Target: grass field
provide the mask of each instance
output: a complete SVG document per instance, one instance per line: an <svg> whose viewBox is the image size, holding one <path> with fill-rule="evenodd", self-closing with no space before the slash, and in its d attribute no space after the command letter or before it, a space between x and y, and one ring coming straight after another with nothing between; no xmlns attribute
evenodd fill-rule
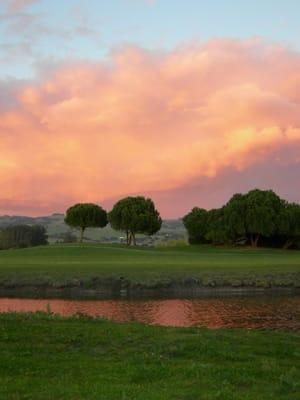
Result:
<svg viewBox="0 0 300 400"><path fill-rule="evenodd" d="M0 314L0 398L10 400L32 399L39 400L108 400L172 400L233 400L237 399L248 400L298 400L300 396L300 335L292 332L273 331L221 330L209 330L202 328L167 328L134 324L119 324L79 317L64 318L43 314Z"/></svg>
<svg viewBox="0 0 300 400"><path fill-rule="evenodd" d="M262 286L270 284L287 286L300 285L300 251L289 251L266 249L245 249L220 248L205 246L191 246L156 248L128 248L117 245L73 245L55 245L42 247L3 251L0 252L0 284L9 282L9 284L27 282L53 285L66 284L77 279L86 284L96 277L101 278L109 277L119 279L121 276L133 282L138 282L146 284L171 280L181 280L191 276L200 280L200 284L205 286L240 285L250 285Z"/></svg>

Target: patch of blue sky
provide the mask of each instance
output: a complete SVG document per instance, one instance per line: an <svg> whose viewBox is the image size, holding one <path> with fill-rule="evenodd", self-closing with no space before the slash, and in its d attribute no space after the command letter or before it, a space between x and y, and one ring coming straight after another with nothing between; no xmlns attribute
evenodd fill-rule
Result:
<svg viewBox="0 0 300 400"><path fill-rule="evenodd" d="M195 40L204 42L210 39L223 37L238 38L261 37L268 41L277 42L300 51L300 27L299 23L300 7L300 0L212 0L208 1L196 0L85 0L40 0L24 8L15 15L7 15L3 1L0 10L1 17L0 26L0 76L29 77L34 74L34 65L41 60L88 59L94 60L104 57L114 48L127 44L135 44L148 49L171 49L180 44ZM25 42L28 46L27 52L25 47L23 52L11 47L11 55L8 44ZM28 15L33 17L32 24L27 24L22 30L22 19ZM19 26L18 30L13 28Z"/></svg>

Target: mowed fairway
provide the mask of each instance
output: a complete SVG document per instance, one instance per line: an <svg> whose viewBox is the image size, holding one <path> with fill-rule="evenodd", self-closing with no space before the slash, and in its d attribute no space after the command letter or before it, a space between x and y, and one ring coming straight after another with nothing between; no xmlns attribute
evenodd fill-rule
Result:
<svg viewBox="0 0 300 400"><path fill-rule="evenodd" d="M133 280L142 281L178 278L193 276L219 276L232 278L250 276L254 277L265 276L279 276L284 275L287 280L290 274L292 277L299 276L300 270L300 251L289 251L266 249L256 249L242 248L238 249L201 246L190 246L159 248L129 248L121 246L75 244L71 245L55 245L42 247L3 251L0 252L0 280L11 279L22 281L23 279L52 281L64 279L99 277L123 277Z"/></svg>

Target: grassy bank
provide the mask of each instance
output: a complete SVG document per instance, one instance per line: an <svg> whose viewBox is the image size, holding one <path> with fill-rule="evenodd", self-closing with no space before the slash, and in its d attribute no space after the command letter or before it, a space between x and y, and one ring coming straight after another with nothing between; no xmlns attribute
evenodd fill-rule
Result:
<svg viewBox="0 0 300 400"><path fill-rule="evenodd" d="M249 400L276 399L297 400L300 394L300 337L298 333L274 331L218 330L214 331L201 328L169 328L145 326L136 324L119 324L84 318L64 318L43 314L1 314L0 319L0 398L14 400L25 399L46 400L51 399L77 400L126 399L157 400L178 399L182 400L209 399L233 400L238 399Z"/></svg>
<svg viewBox="0 0 300 400"><path fill-rule="evenodd" d="M96 288L101 286L110 285L118 290L122 287L140 288L142 287L155 288L181 285L197 287L211 287L234 286L258 287L281 286L300 287L300 251L290 251L263 249L237 249L194 246L158 248L128 248L120 246L96 245L53 245L43 247L4 251L0 251L0 287L14 287L30 285L59 288L66 287L73 287Z"/></svg>

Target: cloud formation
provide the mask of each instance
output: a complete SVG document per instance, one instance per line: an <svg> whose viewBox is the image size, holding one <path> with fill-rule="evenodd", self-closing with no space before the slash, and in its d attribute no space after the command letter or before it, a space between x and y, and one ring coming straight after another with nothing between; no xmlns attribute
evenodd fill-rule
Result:
<svg viewBox="0 0 300 400"><path fill-rule="evenodd" d="M37 3L40 1L38 0L4 0L5 3L7 3L8 10L13 13L15 12L19 12L26 8L27 7L35 3Z"/></svg>
<svg viewBox="0 0 300 400"><path fill-rule="evenodd" d="M254 166L266 167L265 160L276 167L276 174L280 174L280 164L296 169L300 161L300 54L276 45L266 43L259 39L239 41L219 39L202 44L194 43L180 47L170 52L150 52L141 48L128 46L112 53L108 60L96 62L70 62L51 68L44 65L35 81L20 85L17 91L15 82L11 82L11 92L5 83L0 83L10 95L10 102L5 107L0 97L0 180L1 186L0 211L6 212L38 214L62 210L75 201L105 201L132 193L156 193L155 198L162 203L167 194L182 192L180 207L164 209L164 216L171 216L186 211L190 205L189 194L184 195L187 186L196 181L199 187L208 180L220 185L218 178L226 170L234 171L240 178L246 171L253 170L253 183L262 172ZM200 192L198 204L209 206L203 199L208 195ZM234 179L229 181L231 194L236 191ZM290 182L291 190L297 182Z"/></svg>

